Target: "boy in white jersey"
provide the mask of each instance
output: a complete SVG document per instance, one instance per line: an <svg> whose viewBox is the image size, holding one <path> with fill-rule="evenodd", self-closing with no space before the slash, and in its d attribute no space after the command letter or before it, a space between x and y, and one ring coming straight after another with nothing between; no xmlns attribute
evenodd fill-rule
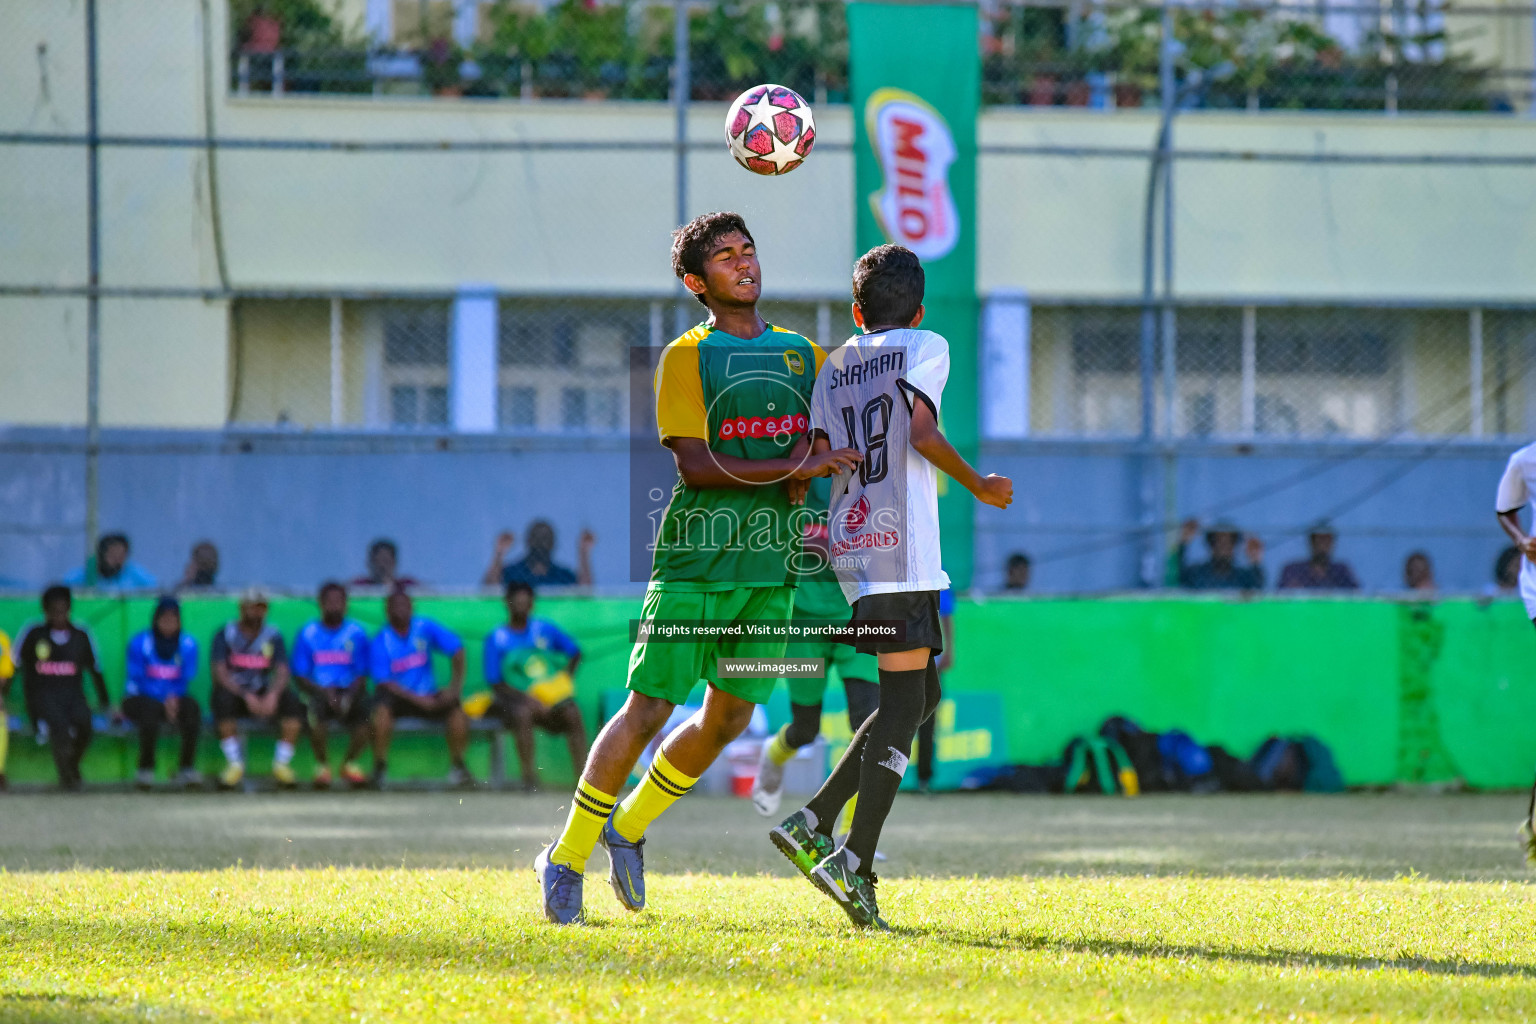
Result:
<svg viewBox="0 0 1536 1024"><path fill-rule="evenodd" d="M863 723L832 775L810 802L769 833L774 844L859 925L885 927L878 913L872 867L877 841L903 776L917 729L938 708L940 690L935 658L943 650L938 594L950 585L940 562L937 475L940 470L987 504L1004 509L1012 502L1012 482L1003 476L981 476L947 441L938 428L939 409L949 370L949 349L944 337L922 329L924 276L918 257L905 247L883 244L859 259L853 277L853 318L862 331L828 356L816 380L811 405L813 453L851 447L864 455L856 471L835 478L829 512L829 558L853 611L851 624L891 624L897 636L857 640L856 650L877 655L880 692L878 711ZM836 847L830 835L839 811L856 794L858 798L849 835Z"/></svg>
<svg viewBox="0 0 1536 1024"><path fill-rule="evenodd" d="M1499 524L1521 555L1519 589L1528 617L1536 624L1536 537L1526 533L1521 526L1520 513L1536 489L1536 443L1517 450L1511 457L1499 485L1496 500L1496 511ZM1536 870L1536 786L1533 787L1527 816L1520 829L1527 865Z"/></svg>

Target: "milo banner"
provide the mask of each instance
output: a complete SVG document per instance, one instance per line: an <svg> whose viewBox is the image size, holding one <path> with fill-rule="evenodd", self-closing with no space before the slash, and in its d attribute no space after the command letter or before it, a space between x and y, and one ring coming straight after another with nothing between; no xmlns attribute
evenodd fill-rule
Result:
<svg viewBox="0 0 1536 1024"><path fill-rule="evenodd" d="M977 382L978 309L976 283L976 127L980 94L977 11L974 4L917 4L853 2L848 7L856 163L856 243L859 254L886 241L904 245L920 256L926 271L926 317L922 326L944 335L950 344L951 368L942 403L941 427L963 456L975 463L978 437ZM940 514L945 565L956 588L969 587L972 573L974 499L962 487L940 479Z"/></svg>

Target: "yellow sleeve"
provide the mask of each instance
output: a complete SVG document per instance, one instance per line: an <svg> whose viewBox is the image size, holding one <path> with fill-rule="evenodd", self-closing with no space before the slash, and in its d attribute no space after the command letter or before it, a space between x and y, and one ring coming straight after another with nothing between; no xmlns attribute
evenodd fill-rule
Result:
<svg viewBox="0 0 1536 1024"><path fill-rule="evenodd" d="M664 350L655 375L656 414L659 437L664 445L672 437L692 437L708 441L707 415L699 366L698 344L688 344L686 339L679 339Z"/></svg>
<svg viewBox="0 0 1536 1024"><path fill-rule="evenodd" d="M13 677L15 669L9 637L4 631L0 631L0 681L8 680Z"/></svg>
<svg viewBox="0 0 1536 1024"><path fill-rule="evenodd" d="M818 374L827 357L826 353L821 346L814 341L807 339L814 352L815 370L814 376Z"/></svg>

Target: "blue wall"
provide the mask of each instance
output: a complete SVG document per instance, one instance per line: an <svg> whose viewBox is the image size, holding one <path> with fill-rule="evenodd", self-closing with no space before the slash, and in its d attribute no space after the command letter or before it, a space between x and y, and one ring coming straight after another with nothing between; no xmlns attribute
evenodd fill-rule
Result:
<svg viewBox="0 0 1536 1024"><path fill-rule="evenodd" d="M530 519L547 516L558 528L557 559L574 567L577 533L588 526L599 535L593 562L599 586L630 586L631 489L643 473L653 487L658 450L649 438L637 441L644 470L632 475L628 440L221 432L108 432L101 462L101 526L132 535L135 559L164 580L179 577L191 544L205 535L220 545L225 583L257 582L306 590L323 578L361 575L367 542L384 534L400 542L402 571L442 588L475 586L499 528L510 527L521 540ZM1184 445L1178 450L1176 477L1176 515L1227 516L1266 539L1271 582L1283 562L1304 556L1305 526L1323 514L1336 513L1340 556L1352 562L1368 589L1395 589L1406 553L1420 546L1431 554L1442 589L1478 592L1490 581L1494 559L1504 542L1493 517L1494 489L1513 444L1399 443L1367 445ZM1030 441L986 444L981 468L1014 477L1016 500L1010 511L978 510L977 583L986 589L1000 585L1003 559L1015 549L1036 557L1035 587L1053 592L1117 589L1135 585L1138 547L1131 538L1140 502L1140 457L1130 444ZM0 577L32 586L62 575L81 561L84 502L83 438L79 430L0 430Z"/></svg>
<svg viewBox="0 0 1536 1024"><path fill-rule="evenodd" d="M1331 517L1339 533L1336 556L1352 564L1365 589L1401 590L1403 562L1410 551L1421 548L1430 554L1442 590L1479 593L1492 579L1494 560L1507 542L1494 520L1495 490L1515 441L1495 444L1393 442L1389 444L1181 445L1177 452L1173 504L1175 520L1229 518L1265 541L1269 584L1272 588L1284 563L1306 557L1307 526L1323 516ZM1141 499L1141 458L1131 445L1083 442L993 442L984 446L981 469L1013 476L1016 502L1007 512L982 507L978 512L977 547L978 584L987 589L1001 584L1003 562L1010 551L1025 550L1035 558L1034 584L1039 590L1065 592L1127 586L1137 578L1138 546L1133 537ZM1193 544L1194 561L1206 558L1203 538Z"/></svg>

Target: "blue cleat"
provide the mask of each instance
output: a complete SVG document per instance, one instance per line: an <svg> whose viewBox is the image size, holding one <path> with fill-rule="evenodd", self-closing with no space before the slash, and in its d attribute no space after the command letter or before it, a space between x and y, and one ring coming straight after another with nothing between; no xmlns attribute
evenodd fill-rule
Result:
<svg viewBox="0 0 1536 1024"><path fill-rule="evenodd" d="M553 845L542 850L535 862L534 867L542 888L544 913L547 920L553 923L562 925L581 922L583 913L583 886L584 876L567 866L553 863L549 860Z"/></svg>
<svg viewBox="0 0 1536 1024"><path fill-rule="evenodd" d="M618 833L610 816L600 836L600 841L610 857L610 884L619 902L629 911L641 911L645 905L644 862L643 855L644 838L631 842Z"/></svg>

